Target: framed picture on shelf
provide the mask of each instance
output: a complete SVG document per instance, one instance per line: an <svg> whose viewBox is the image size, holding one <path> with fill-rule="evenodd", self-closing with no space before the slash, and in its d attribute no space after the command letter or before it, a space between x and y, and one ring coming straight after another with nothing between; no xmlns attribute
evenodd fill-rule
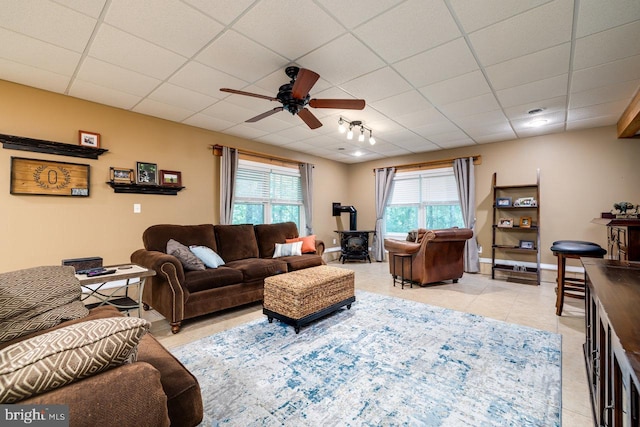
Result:
<svg viewBox="0 0 640 427"><path fill-rule="evenodd" d="M532 218L530 217L520 217L520 219L519 226L522 228L530 228L532 225Z"/></svg>
<svg viewBox="0 0 640 427"><path fill-rule="evenodd" d="M500 197L496 198L496 206L499 207L511 207L512 203L512 198L510 197Z"/></svg>
<svg viewBox="0 0 640 427"><path fill-rule="evenodd" d="M537 203L534 197L525 197L523 198L518 198L514 203L514 207L536 207Z"/></svg>
<svg viewBox="0 0 640 427"><path fill-rule="evenodd" d="M181 187L182 185L181 174L182 173L178 171L160 170L160 185L166 186L170 186Z"/></svg>
<svg viewBox="0 0 640 427"><path fill-rule="evenodd" d="M81 130L79 132L79 145L87 147L100 148L100 134Z"/></svg>
<svg viewBox="0 0 640 427"><path fill-rule="evenodd" d="M522 249L534 249L534 241L524 240L520 240L519 243L519 248Z"/></svg>
<svg viewBox="0 0 640 427"><path fill-rule="evenodd" d="M136 173L136 183L144 185L157 185L158 173L157 164L153 163L141 162L137 162Z"/></svg>
<svg viewBox="0 0 640 427"><path fill-rule="evenodd" d="M133 169L110 167L110 181L114 183L118 183L129 184L133 183L134 173Z"/></svg>
<svg viewBox="0 0 640 427"><path fill-rule="evenodd" d="M500 218L498 222L497 226L503 228L512 228L513 226L513 218Z"/></svg>

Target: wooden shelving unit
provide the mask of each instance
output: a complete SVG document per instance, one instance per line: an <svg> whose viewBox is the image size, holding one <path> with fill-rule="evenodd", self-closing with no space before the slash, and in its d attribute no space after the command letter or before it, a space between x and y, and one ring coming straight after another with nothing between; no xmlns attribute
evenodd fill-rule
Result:
<svg viewBox="0 0 640 427"><path fill-rule="evenodd" d="M540 281L540 175L538 170L536 184L497 186L497 173L493 174L492 182L493 194L492 252L492 279L502 279L539 285ZM515 201L522 198L533 198L536 205L514 206ZM520 226L520 220L528 217L530 222L528 227ZM511 219L510 227L501 226L505 219ZM511 202L507 205L498 202L509 198ZM522 242L526 242L533 247L523 247ZM531 266L535 259L535 267Z"/></svg>

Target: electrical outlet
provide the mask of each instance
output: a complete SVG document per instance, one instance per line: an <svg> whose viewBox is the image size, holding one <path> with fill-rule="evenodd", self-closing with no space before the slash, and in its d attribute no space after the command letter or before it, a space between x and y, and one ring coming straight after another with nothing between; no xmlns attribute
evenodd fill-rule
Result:
<svg viewBox="0 0 640 427"><path fill-rule="evenodd" d="M135 203L133 206L133 212L136 213L141 213L141 204Z"/></svg>
<svg viewBox="0 0 640 427"><path fill-rule="evenodd" d="M334 237L332 244L333 242L333 245L337 244L337 241Z"/></svg>
<svg viewBox="0 0 640 427"><path fill-rule="evenodd" d="M480 246L479 244L478 249L478 253L481 254L483 249L481 244Z"/></svg>

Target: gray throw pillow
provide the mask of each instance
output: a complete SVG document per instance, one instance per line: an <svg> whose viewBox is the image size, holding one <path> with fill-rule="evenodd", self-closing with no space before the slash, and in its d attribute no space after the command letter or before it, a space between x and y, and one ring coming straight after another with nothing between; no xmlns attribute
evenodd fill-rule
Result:
<svg viewBox="0 0 640 427"><path fill-rule="evenodd" d="M188 247L173 239L170 239L167 244L167 254L175 256L181 263L186 270L205 270L206 267L202 261L192 253Z"/></svg>

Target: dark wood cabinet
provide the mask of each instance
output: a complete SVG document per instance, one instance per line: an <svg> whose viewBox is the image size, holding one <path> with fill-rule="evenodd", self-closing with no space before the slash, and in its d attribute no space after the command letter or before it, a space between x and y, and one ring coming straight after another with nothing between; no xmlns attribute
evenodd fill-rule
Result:
<svg viewBox="0 0 640 427"><path fill-rule="evenodd" d="M591 396L594 419L597 426L623 426L640 427L640 398L638 392L640 388L639 376L640 372L640 263L590 258L581 258L585 269L586 282L585 315L586 337L584 347L584 353Z"/></svg>

